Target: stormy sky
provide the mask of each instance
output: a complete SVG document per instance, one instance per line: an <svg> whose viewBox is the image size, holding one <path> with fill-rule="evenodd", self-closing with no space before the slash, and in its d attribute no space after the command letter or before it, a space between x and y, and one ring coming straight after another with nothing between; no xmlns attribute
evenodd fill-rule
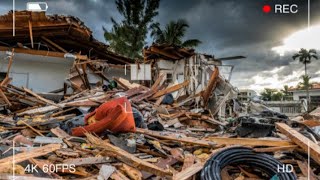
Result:
<svg viewBox="0 0 320 180"><path fill-rule="evenodd" d="M189 23L190 27L185 38L197 38L203 42L196 50L203 53L215 55L216 58L228 56L243 55L248 58L240 60L224 61L225 65L234 65L234 70L232 76L231 83L241 89L245 88L258 90L258 91L266 87L277 88L282 88L284 84L292 85L296 85L304 71L303 65L292 60L292 56L295 52L287 52L282 56L270 49L276 46L280 46L285 38L296 32L307 28L308 24L308 11L307 0L160 0L159 15L154 19L163 25L172 20L176 20L180 18L186 19ZM96 39L104 42L102 26L111 29L112 25L109 17L113 17L117 20L121 19L117 11L113 0L46 0L49 6L48 14L60 14L76 16L82 20L93 32ZM276 14L272 11L267 14L262 12L262 7L267 4L272 7L276 4L298 4L298 13L294 14ZM311 27L320 25L320 0L311 0ZM308 66L308 73L312 77L312 81L320 81L320 59ZM12 0L0 0L0 14L6 13L12 9ZM25 9L26 0L16 0L16 8L20 10ZM152 40L148 37L148 44Z"/></svg>

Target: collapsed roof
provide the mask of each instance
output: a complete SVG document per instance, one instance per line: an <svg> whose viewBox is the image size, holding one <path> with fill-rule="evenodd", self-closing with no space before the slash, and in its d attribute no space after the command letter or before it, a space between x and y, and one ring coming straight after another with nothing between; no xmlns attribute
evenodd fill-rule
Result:
<svg viewBox="0 0 320 180"><path fill-rule="evenodd" d="M177 46L166 44L154 44L149 47L146 47L144 50L144 55L147 60L152 59L158 59L160 58L168 60L170 60L168 59L177 60L189 57L195 54L194 49L185 48Z"/></svg>
<svg viewBox="0 0 320 180"><path fill-rule="evenodd" d="M104 59L113 64L126 64L132 62L131 59L118 55L110 51L107 45L95 39L92 35L92 31L81 21L77 18L72 16L52 15L47 15L43 12L15 11L15 35L13 38L13 11L10 11L9 13L0 17L0 42L1 50L6 49L3 47L9 47L47 51L78 54L86 55L91 59Z"/></svg>

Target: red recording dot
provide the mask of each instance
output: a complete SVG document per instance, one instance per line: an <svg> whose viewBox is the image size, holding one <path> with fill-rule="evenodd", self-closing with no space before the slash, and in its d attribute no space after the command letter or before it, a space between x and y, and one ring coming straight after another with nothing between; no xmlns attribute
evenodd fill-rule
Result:
<svg viewBox="0 0 320 180"><path fill-rule="evenodd" d="M271 6L269 5L264 5L262 9L264 11L262 12L269 13L271 10Z"/></svg>

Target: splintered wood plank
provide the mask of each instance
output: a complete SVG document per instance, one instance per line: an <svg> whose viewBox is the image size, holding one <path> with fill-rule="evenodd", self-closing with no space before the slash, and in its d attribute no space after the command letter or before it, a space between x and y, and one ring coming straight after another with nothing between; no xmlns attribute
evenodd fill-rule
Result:
<svg viewBox="0 0 320 180"><path fill-rule="evenodd" d="M157 93L153 95L153 98L156 98L164 95L170 93L174 92L189 85L189 80L185 81L183 83L177 84L162 90L158 91Z"/></svg>
<svg viewBox="0 0 320 180"><path fill-rule="evenodd" d="M81 158L71 159L67 159L63 161L64 164L68 164L70 165L72 164L76 166L89 165L98 164L114 162L114 160L108 157L88 157L86 158Z"/></svg>
<svg viewBox="0 0 320 180"><path fill-rule="evenodd" d="M151 46L150 48L151 52L149 50L145 50L146 54L147 53L152 53L150 54L157 53L161 55L165 56L169 58L177 60L182 58L178 56L177 56L172 53L166 51L162 49L157 48L159 47Z"/></svg>
<svg viewBox="0 0 320 180"><path fill-rule="evenodd" d="M316 178L318 177L314 174L313 170L309 167L308 168L308 164L307 162L297 161L297 163L302 173L305 177L308 177L308 180L317 180L320 178ZM307 176L310 175L310 177ZM308 172L309 171L311 172Z"/></svg>
<svg viewBox="0 0 320 180"><path fill-rule="evenodd" d="M124 175L124 174L117 170L115 170L115 171L111 176L110 178L114 180L131 180Z"/></svg>
<svg viewBox="0 0 320 180"><path fill-rule="evenodd" d="M212 142L204 140L201 140L196 138L188 137L184 137L182 136L181 138L177 137L179 134L175 134L167 132L166 134L158 132L145 129L137 128L136 131L138 133L140 133L155 137L159 138L160 139L164 139L181 142L186 143L203 146L210 147L214 146L215 144Z"/></svg>
<svg viewBox="0 0 320 180"><path fill-rule="evenodd" d="M33 131L37 133L38 135L43 136L44 136L42 133L31 126L26 122L24 121L19 121L24 124L28 127Z"/></svg>
<svg viewBox="0 0 320 180"><path fill-rule="evenodd" d="M145 87L141 85L136 83L131 83L127 80L123 78L113 78L118 84L127 90L135 88L143 87Z"/></svg>
<svg viewBox="0 0 320 180"><path fill-rule="evenodd" d="M67 138L71 137L69 134L64 131L59 127L57 127L50 130L54 135L56 135L58 137L64 139L62 138Z"/></svg>
<svg viewBox="0 0 320 180"><path fill-rule="evenodd" d="M13 162L16 164L29 159L45 155L61 148L61 145L59 144L51 144L36 148L35 148L29 151L24 152L17 154L15 154L14 159L12 156L1 159L0 160L0 172L5 172L9 169L8 168L12 166Z"/></svg>
<svg viewBox="0 0 320 180"><path fill-rule="evenodd" d="M193 165L178 173L173 176L173 180L185 180L189 178L200 171L201 171L204 165L203 163L199 162L195 164L193 164Z"/></svg>
<svg viewBox="0 0 320 180"><path fill-rule="evenodd" d="M161 74L154 83L151 88L152 91L156 91L160 85L160 84L163 80L165 76L165 74Z"/></svg>
<svg viewBox="0 0 320 180"><path fill-rule="evenodd" d="M41 40L42 39L48 43L61 51L65 53L69 52L67 51L60 46L49 39L44 36L41 36Z"/></svg>
<svg viewBox="0 0 320 180"><path fill-rule="evenodd" d="M292 151L298 148L298 146L296 145L292 145L290 146L282 146L276 147L260 148L255 148L254 151L257 152L269 152L284 151Z"/></svg>
<svg viewBox="0 0 320 180"><path fill-rule="evenodd" d="M60 107L60 106L51 101L40 96L29 89L24 87L23 86L23 90L28 93L35 97L36 98L50 105L57 106L55 107Z"/></svg>
<svg viewBox="0 0 320 180"><path fill-rule="evenodd" d="M184 160L182 170L185 170L193 165L195 161L195 156L192 154L188 153L187 155L186 153Z"/></svg>
<svg viewBox="0 0 320 180"><path fill-rule="evenodd" d="M160 158L158 162L154 164L157 166L161 168L166 168L170 167L178 162L176 159L171 156L168 156L170 157L163 159L165 158ZM143 179L148 179L154 174L150 173L144 171L142 172L143 176Z"/></svg>
<svg viewBox="0 0 320 180"><path fill-rule="evenodd" d="M219 75L219 71L218 67L215 67L214 71L211 76L207 87L202 95L202 96L204 100L204 105L206 106L209 101L209 98L212 92L215 88L217 84Z"/></svg>
<svg viewBox="0 0 320 180"><path fill-rule="evenodd" d="M320 146L316 144L312 141L287 125L283 123L276 123L276 127L280 130L280 132L284 134L289 138L295 143L299 146L307 153L308 153L308 148L310 151L310 155L314 161L315 160L319 165L320 163Z"/></svg>
<svg viewBox="0 0 320 180"><path fill-rule="evenodd" d="M78 74L78 78L79 76L84 86L88 89L89 89L83 76L83 74L84 73L80 72L80 70L77 64L75 64L74 67L76 70ZM81 86L80 84L79 86Z"/></svg>
<svg viewBox="0 0 320 180"><path fill-rule="evenodd" d="M131 97L131 101L136 102L140 102L145 99L153 95L154 93L154 91L152 90L150 90L145 93L139 95L132 98Z"/></svg>
<svg viewBox="0 0 320 180"><path fill-rule="evenodd" d="M10 102L1 89L0 90L0 95L4 100L6 103L7 104L10 106L12 106L12 104Z"/></svg>
<svg viewBox="0 0 320 180"><path fill-rule="evenodd" d="M318 120L305 120L300 122L298 122L305 125L309 127L313 127L320 126L320 121Z"/></svg>
<svg viewBox="0 0 320 180"><path fill-rule="evenodd" d="M294 145L292 142L283 140L271 140L267 139L249 138L236 138L218 137L207 137L206 139L216 143L216 144L220 145L224 144L225 145L238 145L257 146L269 146L273 147L278 146L289 146Z"/></svg>
<svg viewBox="0 0 320 180"><path fill-rule="evenodd" d="M172 176L172 172L169 171L158 167L150 163L144 161L140 159L125 151L120 148L98 138L92 135L93 134L86 133L86 134L88 141L98 147L116 154L116 158L121 161L135 168L160 176Z"/></svg>
<svg viewBox="0 0 320 180"><path fill-rule="evenodd" d="M28 21L29 29L29 33L31 44L32 50L34 47L33 35L32 28L32 24L30 20Z"/></svg>
<svg viewBox="0 0 320 180"><path fill-rule="evenodd" d="M59 57L63 58L65 54L65 53L51 51L43 50L23 49L25 48L15 48L15 52L17 53L21 53L37 55L46 56L57 57ZM4 46L0 46L0 51L7 51L8 49L8 47Z"/></svg>
<svg viewBox="0 0 320 180"><path fill-rule="evenodd" d="M129 179L137 180L141 180L142 178L142 173L138 170L135 168L129 166L125 164L121 164L123 165L118 168L119 169L123 172L129 177L131 178Z"/></svg>
<svg viewBox="0 0 320 180"><path fill-rule="evenodd" d="M173 178L171 179L176 180L187 180L194 175L203 169L204 166L206 161L210 159L213 155L219 152L225 150L223 149L227 149L230 147L222 147L224 148L219 148L212 151L210 154L204 161L198 162L181 171L178 173L174 174Z"/></svg>
<svg viewBox="0 0 320 180"><path fill-rule="evenodd" d="M91 89L89 80L88 80L86 64L82 64L80 65L82 69L83 75L85 82L86 83L89 90Z"/></svg>

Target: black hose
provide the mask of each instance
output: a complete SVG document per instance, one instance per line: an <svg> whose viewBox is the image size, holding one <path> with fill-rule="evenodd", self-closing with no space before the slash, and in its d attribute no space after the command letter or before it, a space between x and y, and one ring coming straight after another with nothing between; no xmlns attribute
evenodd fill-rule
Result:
<svg viewBox="0 0 320 180"><path fill-rule="evenodd" d="M278 172L278 166L283 168L283 164L271 156L263 153L255 153L252 149L244 147L232 147L223 150L219 152L209 159L202 170L201 175L201 180L221 180L221 175L220 173L222 169L228 165L246 165L255 169L258 169L266 174L271 178L276 174L280 180L295 180L297 179L296 175L292 172Z"/></svg>

